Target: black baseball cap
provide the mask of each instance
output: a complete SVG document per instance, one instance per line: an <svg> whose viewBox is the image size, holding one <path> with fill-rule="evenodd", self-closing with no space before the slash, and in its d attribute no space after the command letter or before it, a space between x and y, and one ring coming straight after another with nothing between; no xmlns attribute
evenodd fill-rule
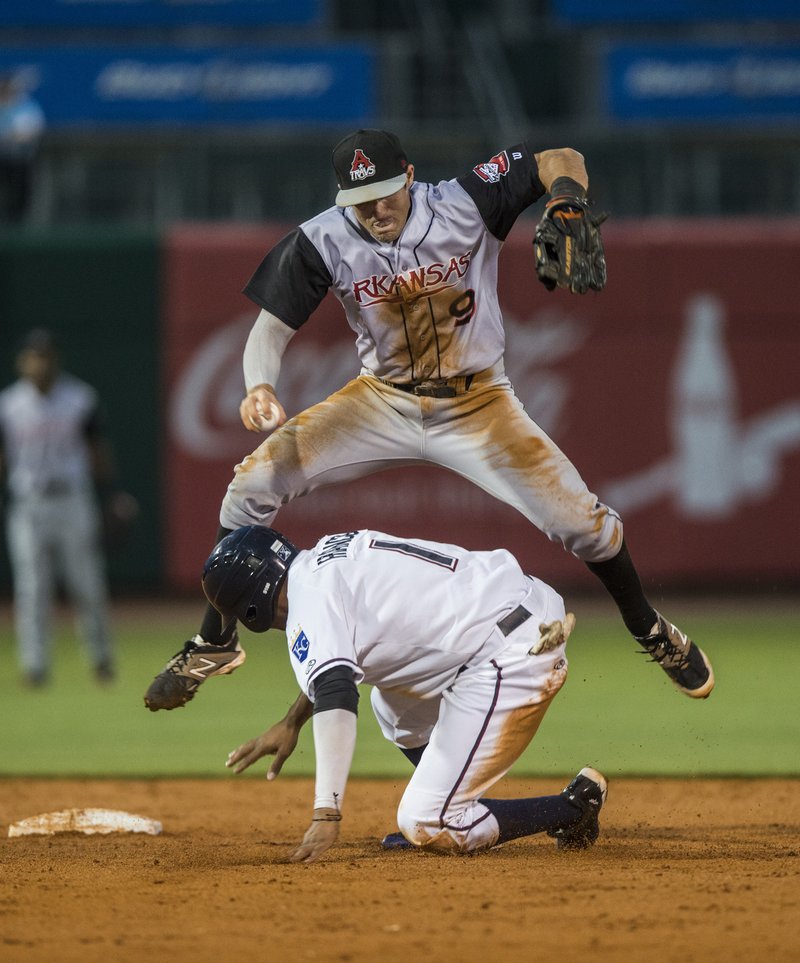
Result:
<svg viewBox="0 0 800 963"><path fill-rule="evenodd" d="M386 197L400 190L406 183L406 170L408 163L405 152L395 134L377 129L360 129L342 139L333 149L332 158L339 189L335 199L336 206L344 207Z"/></svg>

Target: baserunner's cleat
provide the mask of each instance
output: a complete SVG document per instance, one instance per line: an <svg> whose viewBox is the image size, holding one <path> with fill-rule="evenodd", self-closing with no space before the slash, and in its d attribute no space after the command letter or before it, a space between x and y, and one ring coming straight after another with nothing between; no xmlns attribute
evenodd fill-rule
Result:
<svg viewBox="0 0 800 963"><path fill-rule="evenodd" d="M399 832L394 832L386 835L381 842L381 848L388 851L394 851L411 850L417 848L411 843Z"/></svg>
<svg viewBox="0 0 800 963"><path fill-rule="evenodd" d="M238 640L238 635L235 631L227 645L216 645L205 643L199 635L186 642L181 650L168 662L163 671L154 678L144 697L145 704L151 711L168 710L181 707L193 698L201 683L211 676L229 674L244 662L246 655Z"/></svg>
<svg viewBox="0 0 800 963"><path fill-rule="evenodd" d="M600 772L591 767L584 767L560 795L568 800L581 813L577 821L565 827L548 831L549 836L556 838L558 850L575 850L586 849L592 846L599 836L599 813L607 797L607 780Z"/></svg>

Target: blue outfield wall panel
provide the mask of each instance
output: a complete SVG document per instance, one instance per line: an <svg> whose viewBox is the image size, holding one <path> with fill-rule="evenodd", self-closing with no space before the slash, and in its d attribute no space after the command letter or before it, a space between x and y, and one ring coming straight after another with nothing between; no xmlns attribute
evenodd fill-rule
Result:
<svg viewBox="0 0 800 963"><path fill-rule="evenodd" d="M5 49L0 52L0 69L14 71L39 101L51 127L74 125L250 125L284 123L361 124L372 118L376 109L376 75L374 49L364 43L308 46L218 46L198 47L154 46L91 47L61 46Z"/></svg>
<svg viewBox="0 0 800 963"><path fill-rule="evenodd" d="M734 122L753 125L800 119L800 45L703 45L679 43L663 44L618 44L609 49L606 59L607 107L612 119L624 121L704 122Z"/></svg>
<svg viewBox="0 0 800 963"><path fill-rule="evenodd" d="M553 0L553 14L559 21L583 24L614 24L627 25L634 23L728 22L758 20L800 21L800 4L795 0L602 0Z"/></svg>
<svg viewBox="0 0 800 963"><path fill-rule="evenodd" d="M317 24L323 19L323 0L252 0L160 0L65 0L4 0L0 5L0 26L27 27L147 27L204 25L227 26L291 26Z"/></svg>

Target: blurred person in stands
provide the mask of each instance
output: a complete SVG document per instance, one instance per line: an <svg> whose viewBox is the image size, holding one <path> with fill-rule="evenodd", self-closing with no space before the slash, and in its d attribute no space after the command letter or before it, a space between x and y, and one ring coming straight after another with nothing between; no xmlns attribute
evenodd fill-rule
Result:
<svg viewBox="0 0 800 963"><path fill-rule="evenodd" d="M130 495L112 490L113 470L110 446L103 432L96 389L60 369L58 349L51 332L35 329L27 335L15 360L19 379L0 393L0 475L4 476L8 497L6 518L9 556L13 572L15 626L19 661L25 683L37 687L49 682L54 608L58 587L62 585L74 605L79 629L87 645L89 659L97 681L105 684L114 680L113 648L110 630L101 505L117 514L131 511Z"/></svg>
<svg viewBox="0 0 800 963"><path fill-rule="evenodd" d="M45 117L41 107L23 87L14 73L1 73L0 78L0 223L15 224L22 223L28 214L32 192L35 168L39 153L39 148L45 125Z"/></svg>

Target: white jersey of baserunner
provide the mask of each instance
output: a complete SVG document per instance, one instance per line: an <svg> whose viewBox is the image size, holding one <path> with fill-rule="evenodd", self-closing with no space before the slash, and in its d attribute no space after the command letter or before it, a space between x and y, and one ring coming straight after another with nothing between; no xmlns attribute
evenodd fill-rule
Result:
<svg viewBox="0 0 800 963"><path fill-rule="evenodd" d="M292 565L288 577L287 639L292 663L300 687L313 701L315 677L334 666L345 665L352 669L355 680L422 699L434 697L450 686L463 666L474 660L485 662L508 644L496 624L536 589L541 600L547 596L544 584L524 574L513 556L505 550L470 552L460 547L413 538L407 539L367 530L324 537L312 550L301 552ZM553 618L562 618L563 610L552 612Z"/></svg>

